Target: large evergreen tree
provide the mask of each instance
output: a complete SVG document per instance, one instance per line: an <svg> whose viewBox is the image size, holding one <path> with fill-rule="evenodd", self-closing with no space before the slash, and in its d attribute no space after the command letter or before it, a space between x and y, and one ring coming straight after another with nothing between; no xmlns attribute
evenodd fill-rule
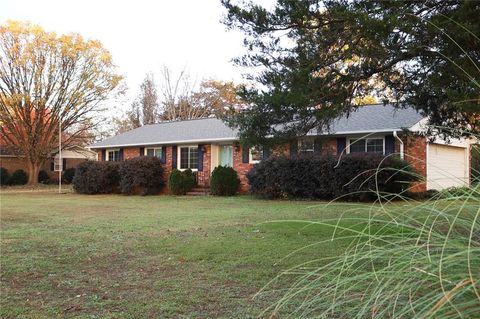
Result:
<svg viewBox="0 0 480 319"><path fill-rule="evenodd" d="M464 134L466 129L480 130L480 1L428 1L314 0L280 0L269 10L252 2L234 3L230 0L221 0L228 11L224 22L229 28L243 30L248 53L236 59L237 64L252 68L251 78L259 85L240 93L250 107L231 120L231 124L239 127L241 136L248 144L266 144L265 136L273 136L278 140L296 134L302 134L314 127L327 127L333 118L347 113L356 107L354 101L371 94L400 107L411 105L429 116L433 125L454 127L457 134Z"/></svg>

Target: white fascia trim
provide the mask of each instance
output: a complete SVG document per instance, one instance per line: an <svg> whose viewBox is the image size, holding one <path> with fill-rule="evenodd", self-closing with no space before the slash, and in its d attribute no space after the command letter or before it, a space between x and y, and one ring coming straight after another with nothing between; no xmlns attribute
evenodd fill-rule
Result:
<svg viewBox="0 0 480 319"><path fill-rule="evenodd" d="M93 149L114 148L136 146L144 146L157 145L162 146L160 145L182 144L201 144L207 142L217 142L236 141L239 139L235 138L216 138L214 139L210 139L188 140L181 140L161 142L142 143L124 144L111 145L99 146L90 146L89 149Z"/></svg>
<svg viewBox="0 0 480 319"><path fill-rule="evenodd" d="M352 131L348 131L334 132L330 134L319 134L322 135L326 136L333 135L345 135L360 134L379 133L386 133L395 132L393 131L400 132L404 130L402 129L397 128L393 129L386 129L372 130Z"/></svg>

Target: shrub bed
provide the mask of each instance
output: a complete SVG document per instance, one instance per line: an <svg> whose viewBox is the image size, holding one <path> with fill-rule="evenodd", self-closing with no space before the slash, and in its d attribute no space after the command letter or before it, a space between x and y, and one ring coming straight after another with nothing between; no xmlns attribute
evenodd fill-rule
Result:
<svg viewBox="0 0 480 319"><path fill-rule="evenodd" d="M272 157L256 165L247 175L252 193L265 198L279 198L283 197L296 198L325 199L332 199L340 197L351 200L368 200L377 197L377 190L381 195L398 194L408 189L409 185L418 178L408 163L395 157L384 157L377 155L359 154L344 156L341 161L331 156L305 157L290 158L284 157Z"/></svg>
<svg viewBox="0 0 480 319"><path fill-rule="evenodd" d="M159 193L164 184L164 180L163 176L164 170L161 161L156 157L143 157L139 157L130 159L120 163L120 189L123 194L137 194L146 195Z"/></svg>
<svg viewBox="0 0 480 319"><path fill-rule="evenodd" d="M120 177L119 172L119 163L115 162L103 162L88 161L81 163L77 166L73 180L73 187L76 192L86 194L98 194L119 193L119 188Z"/></svg>
<svg viewBox="0 0 480 319"><path fill-rule="evenodd" d="M210 185L212 195L227 196L232 196L236 194L238 190L240 184L240 180L237 173L233 168L229 167L218 166L213 170Z"/></svg>

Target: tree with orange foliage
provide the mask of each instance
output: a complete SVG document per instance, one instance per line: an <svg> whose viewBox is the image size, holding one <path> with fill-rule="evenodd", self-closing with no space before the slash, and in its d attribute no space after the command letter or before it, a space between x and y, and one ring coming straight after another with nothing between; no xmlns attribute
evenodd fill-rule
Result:
<svg viewBox="0 0 480 319"><path fill-rule="evenodd" d="M9 21L0 27L0 130L3 143L14 146L26 157L28 163L29 185L35 185L40 167L58 145L58 131L60 123L65 137L64 145L77 141L96 125L95 117L101 109L101 102L106 100L121 80L112 61L110 53L97 41L84 39L78 34L59 35L43 30L40 26L19 22Z"/></svg>

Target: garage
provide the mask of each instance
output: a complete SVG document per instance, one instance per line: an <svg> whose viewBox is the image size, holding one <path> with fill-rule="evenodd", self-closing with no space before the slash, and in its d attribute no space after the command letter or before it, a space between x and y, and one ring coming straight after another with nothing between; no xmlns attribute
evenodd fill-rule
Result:
<svg viewBox="0 0 480 319"><path fill-rule="evenodd" d="M469 178L468 155L467 148L440 144L428 144L427 159L427 189L435 189L439 190L451 187L465 186L469 184Z"/></svg>

